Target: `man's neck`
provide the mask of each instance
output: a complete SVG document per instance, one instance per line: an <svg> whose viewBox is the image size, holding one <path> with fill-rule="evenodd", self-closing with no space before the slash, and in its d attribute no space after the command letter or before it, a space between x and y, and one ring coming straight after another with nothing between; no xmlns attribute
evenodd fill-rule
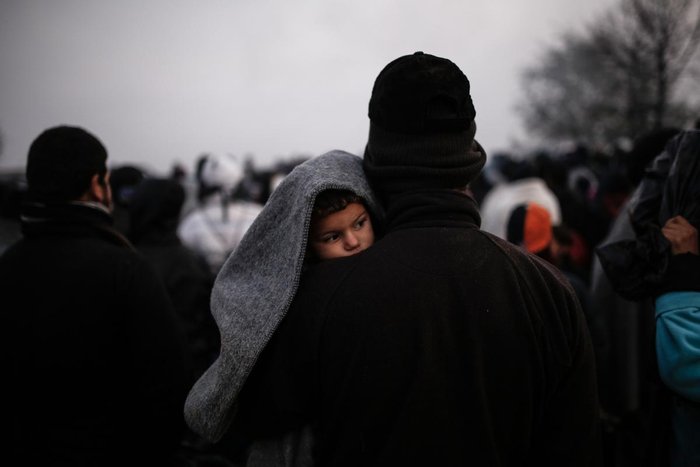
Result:
<svg viewBox="0 0 700 467"><path fill-rule="evenodd" d="M86 206L93 208L98 209L106 213L111 215L111 210L103 204L99 202L95 201L76 200L69 202L69 204Z"/></svg>

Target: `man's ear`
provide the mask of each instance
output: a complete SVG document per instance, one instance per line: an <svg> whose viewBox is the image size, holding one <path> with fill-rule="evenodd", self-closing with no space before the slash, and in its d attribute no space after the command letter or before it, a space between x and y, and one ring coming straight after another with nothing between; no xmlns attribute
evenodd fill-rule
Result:
<svg viewBox="0 0 700 467"><path fill-rule="evenodd" d="M94 174L91 178L89 188L87 193L90 200L95 201L106 204L110 201L110 197L108 192L108 188L107 181L106 177L102 177L98 174Z"/></svg>

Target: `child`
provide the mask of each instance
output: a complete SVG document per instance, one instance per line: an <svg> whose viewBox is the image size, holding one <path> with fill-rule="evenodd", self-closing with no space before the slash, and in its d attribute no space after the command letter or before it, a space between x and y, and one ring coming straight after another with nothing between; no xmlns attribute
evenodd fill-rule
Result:
<svg viewBox="0 0 700 467"><path fill-rule="evenodd" d="M220 440L236 416L238 397L259 356L284 316L295 295L304 267L314 262L355 254L369 247L375 239L371 216L377 217L380 213L378 204L364 176L361 158L341 151L333 151L298 165L279 185L236 249L227 260L217 278L212 291L211 308L221 335L221 348L219 357L194 385L185 403L185 418L190 428L212 443ZM311 438L296 431L288 437L255 444L252 456L272 456L285 458L282 465L293 465L300 452L308 456L308 449L296 447Z"/></svg>
<svg viewBox="0 0 700 467"><path fill-rule="evenodd" d="M370 217L362 198L349 190L331 190L324 191L317 196L312 213L311 224L309 234L309 243L314 260L325 260L354 255L366 249L374 243L374 232Z"/></svg>

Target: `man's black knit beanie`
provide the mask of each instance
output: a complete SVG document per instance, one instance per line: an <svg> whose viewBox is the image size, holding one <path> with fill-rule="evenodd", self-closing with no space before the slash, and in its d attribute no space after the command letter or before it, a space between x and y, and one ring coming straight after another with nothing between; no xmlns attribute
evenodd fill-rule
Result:
<svg viewBox="0 0 700 467"><path fill-rule="evenodd" d="M485 154L474 138L476 128L474 120L475 111L470 94L470 84L463 72L450 60L419 52L393 60L380 73L375 81L369 105L370 131L363 162L366 174L376 189L387 193L426 188L463 188L478 175L485 162Z"/></svg>
<svg viewBox="0 0 700 467"><path fill-rule="evenodd" d="M31 199L47 202L63 202L79 198L89 187L92 176L96 174L102 175L106 173L107 152L103 144L93 135L81 128L68 126L58 126L46 130L37 137L31 145L29 150L26 169L26 175L28 186L28 193Z"/></svg>

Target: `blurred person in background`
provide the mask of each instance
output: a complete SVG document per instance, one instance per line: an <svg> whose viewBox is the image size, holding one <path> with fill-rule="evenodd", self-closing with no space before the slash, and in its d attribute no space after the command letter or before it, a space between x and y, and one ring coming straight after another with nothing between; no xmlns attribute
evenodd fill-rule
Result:
<svg viewBox="0 0 700 467"><path fill-rule="evenodd" d="M692 223L681 215L675 216L667 221L662 230L664 237L670 242L672 255L664 289L655 299L655 307L657 327L656 336L657 360L659 367L660 377L673 394L670 412L671 422L671 436L669 454L672 466L700 465L700 262L697 225L700 218L696 217Z"/></svg>
<svg viewBox="0 0 700 467"><path fill-rule="evenodd" d="M527 160L511 161L504 165L502 172L506 180L493 186L484 197L480 207L482 223L481 229L506 240L507 234L506 230L510 214L517 205L527 202L534 202L546 209L550 214L551 220L554 225L559 225L561 221L561 210L558 199L553 192L549 189L544 180L537 175L534 164Z"/></svg>
<svg viewBox="0 0 700 467"><path fill-rule="evenodd" d="M518 205L512 210L507 224L506 239L511 242L555 265L565 276L571 284L581 305L584 314L588 317L589 309L589 293L587 284L571 267L568 258L568 253L571 246L571 241L565 225L553 226L549 211L537 203L531 202Z"/></svg>
<svg viewBox="0 0 700 467"><path fill-rule="evenodd" d="M9 174L0 178L0 255L11 245L21 238L20 217L20 208L22 200L26 191L26 183L24 180L24 175L14 174Z"/></svg>
<svg viewBox="0 0 700 467"><path fill-rule="evenodd" d="M105 146L93 135L79 127L61 126L45 130L30 145L26 169L28 186L27 201L22 210L22 238L0 256L0 282L2 286L2 361L9 384L8 404L5 413L10 431L5 459L8 465L79 466L177 466L177 452L185 424L181 411L186 389L186 353L182 331L162 283L153 269L112 225L112 198Z"/></svg>
<svg viewBox="0 0 700 467"><path fill-rule="evenodd" d="M209 309L209 298L214 279L205 261L180 242L177 232L180 216L185 197L184 189L176 180L152 178L145 180L133 191L129 205L130 223L129 239L153 266L161 278L172 301L174 308L184 325L193 361L193 372L192 383L210 365L218 354L219 346L219 334Z"/></svg>
<svg viewBox="0 0 700 467"><path fill-rule="evenodd" d="M235 199L233 194L245 176L244 167L231 156L219 157L212 155L201 155L197 161L196 172L198 205L182 219L177 232L183 243L203 258L209 266L211 274L216 276L223 264L230 254L239 244L243 236L263 208L260 204L251 201Z"/></svg>
<svg viewBox="0 0 700 467"><path fill-rule="evenodd" d="M216 324L210 311L210 296L214 278L206 262L182 243L176 233L185 197L185 190L179 182L173 179L148 178L140 183L131 196L129 205L130 221L129 239L155 269L163 281L176 313L183 326L191 359L191 371L188 377L188 386L192 385L212 363L219 354L220 337ZM227 455L189 429L183 440L182 456L193 462L204 462L211 467L229 465Z"/></svg>
<svg viewBox="0 0 700 467"><path fill-rule="evenodd" d="M616 292L604 271L597 255L593 255L590 282L590 328L596 355L600 397L604 427L604 440L606 464L617 467L634 467L655 464L657 455L653 453L660 434L653 424L661 388L656 365L653 346L655 328L653 304L652 299L630 300ZM612 222L608 233L596 248L623 240L636 238L631 219L631 212L639 198L640 184L644 176L645 169L656 156L662 153L667 142L681 131L676 128L664 128L638 135L630 151L620 156L628 180L634 191L620 209L620 213Z"/></svg>
<svg viewBox="0 0 700 467"><path fill-rule="evenodd" d="M131 165L122 165L124 166L115 167L110 170L110 186L113 198L113 203L112 214L114 221L114 226L122 235L127 235L129 231L129 204L135 189L144 179L147 175L145 171L138 167Z"/></svg>

